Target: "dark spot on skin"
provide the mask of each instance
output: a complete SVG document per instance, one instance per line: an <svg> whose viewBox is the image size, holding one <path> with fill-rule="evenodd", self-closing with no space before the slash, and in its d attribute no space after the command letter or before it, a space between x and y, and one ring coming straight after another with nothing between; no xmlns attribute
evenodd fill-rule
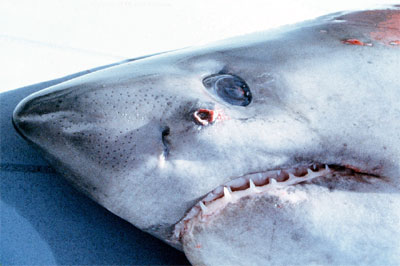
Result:
<svg viewBox="0 0 400 266"><path fill-rule="evenodd" d="M291 239L297 242L301 241L302 237L301 236L298 232L293 232L291 235Z"/></svg>
<svg viewBox="0 0 400 266"><path fill-rule="evenodd" d="M331 184L327 184L327 187L331 193L335 188L335 186L334 185L330 183Z"/></svg>
<svg viewBox="0 0 400 266"><path fill-rule="evenodd" d="M170 144L167 138L168 135L169 137L170 132L170 128L167 126L163 129L162 134L162 142L164 146L164 157L166 158L168 156L170 149Z"/></svg>

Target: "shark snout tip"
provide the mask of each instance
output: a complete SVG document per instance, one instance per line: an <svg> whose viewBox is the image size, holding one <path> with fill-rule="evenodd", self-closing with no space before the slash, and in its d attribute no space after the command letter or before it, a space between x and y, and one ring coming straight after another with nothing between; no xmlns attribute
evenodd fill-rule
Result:
<svg viewBox="0 0 400 266"><path fill-rule="evenodd" d="M32 94L19 102L15 108L13 112L11 120L14 127L19 134L23 137L27 139L31 139L33 132L39 132L43 130L40 126L43 122L41 118L44 113L49 112L50 109L53 108L51 103L45 102L42 101L41 94Z"/></svg>
<svg viewBox="0 0 400 266"><path fill-rule="evenodd" d="M31 97L27 97L18 103L14 110L12 114L11 121L15 129L21 136L26 137L26 134L24 128L24 124L27 113L26 114L27 104L30 101Z"/></svg>

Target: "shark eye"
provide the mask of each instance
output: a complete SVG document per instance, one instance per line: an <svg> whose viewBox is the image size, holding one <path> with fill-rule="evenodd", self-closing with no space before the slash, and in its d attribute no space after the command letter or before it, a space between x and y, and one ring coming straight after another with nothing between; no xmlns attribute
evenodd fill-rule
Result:
<svg viewBox="0 0 400 266"><path fill-rule="evenodd" d="M205 78L203 81L204 86L212 93L217 95L220 98L226 102L233 105L243 106L247 106L251 103L252 97L250 90L248 86L243 79L237 76L229 74L217 74Z"/></svg>

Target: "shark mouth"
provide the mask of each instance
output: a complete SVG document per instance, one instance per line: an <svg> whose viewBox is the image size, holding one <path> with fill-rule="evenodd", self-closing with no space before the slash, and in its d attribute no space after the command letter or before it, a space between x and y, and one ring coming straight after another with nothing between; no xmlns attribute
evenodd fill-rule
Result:
<svg viewBox="0 0 400 266"><path fill-rule="evenodd" d="M224 184L219 186L210 192L189 210L186 214L175 226L172 237L172 242L179 243L185 233L190 232L195 222L206 222L210 217L218 214L226 205L237 202L240 199L248 196L270 192L277 189L302 183L310 182L316 178L329 177L338 171L348 175L361 174L373 177L377 177L376 175L364 173L358 169L350 166L329 165L325 164L313 164L306 166L302 166L288 169L272 170L264 172L252 173L236 178Z"/></svg>

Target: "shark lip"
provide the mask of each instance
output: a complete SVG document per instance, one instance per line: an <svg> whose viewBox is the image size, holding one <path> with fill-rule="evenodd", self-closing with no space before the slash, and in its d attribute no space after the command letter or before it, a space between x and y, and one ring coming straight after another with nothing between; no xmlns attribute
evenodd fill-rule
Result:
<svg viewBox="0 0 400 266"><path fill-rule="evenodd" d="M261 194L277 188L281 188L311 181L320 177L328 177L335 173L340 172L347 175L361 174L372 177L380 177L378 175L362 172L358 168L347 165L343 166L339 165L314 163L315 164L304 165L296 167L251 173L235 178L226 183L219 186L210 192L192 207L180 221L175 226L173 233L171 242L178 246L182 237L186 232L191 230L191 221L196 219L203 222L209 217L218 214L227 204L235 202L241 198L256 194Z"/></svg>

